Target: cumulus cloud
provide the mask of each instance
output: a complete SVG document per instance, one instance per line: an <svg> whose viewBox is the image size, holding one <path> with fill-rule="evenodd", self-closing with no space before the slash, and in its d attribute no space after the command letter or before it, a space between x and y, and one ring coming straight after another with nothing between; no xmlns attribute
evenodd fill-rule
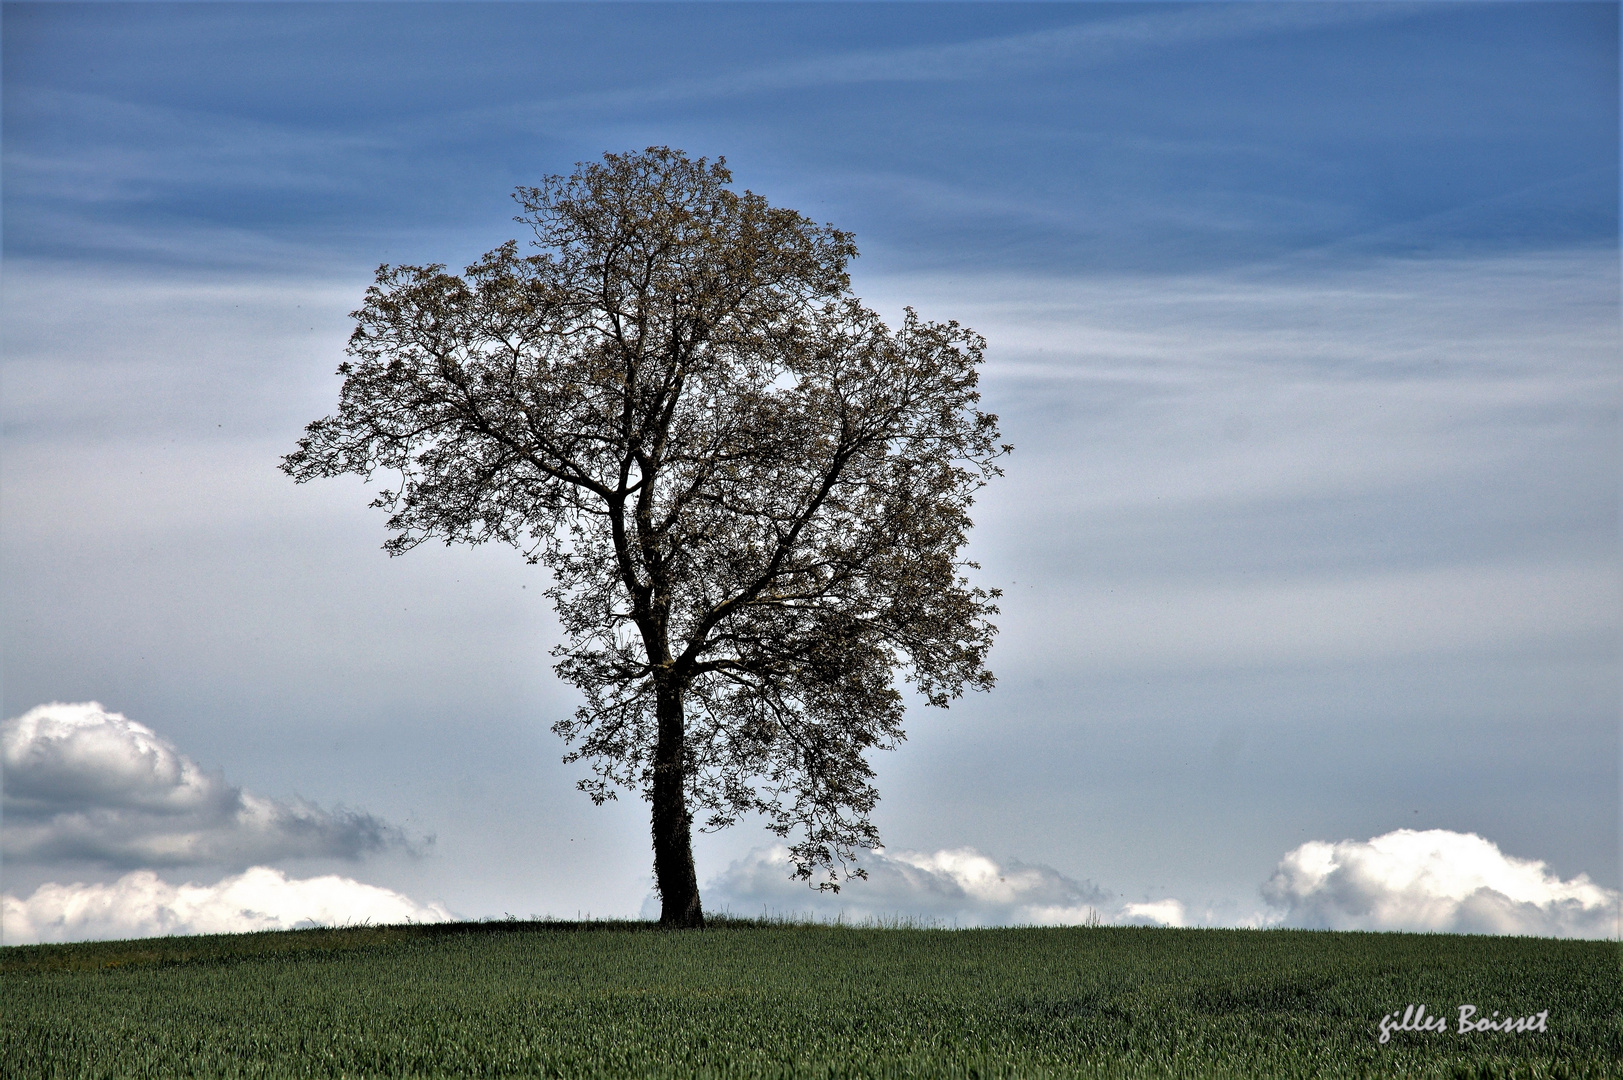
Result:
<svg viewBox="0 0 1623 1080"><path fill-rule="evenodd" d="M903 851L873 851L861 860L870 877L846 883L839 894L820 893L793 879L788 850L782 845L756 850L731 865L705 887L709 905L743 915L764 911L771 914L807 913L824 919L838 916L858 920L902 917L963 926L1024 924L1071 925L1100 921L1106 894L1092 884L1077 882L1046 866L1011 863L1005 866L971 848L938 851L931 854Z"/></svg>
<svg viewBox="0 0 1623 1080"><path fill-rule="evenodd" d="M1126 925L1181 927L1188 925L1188 915L1184 904L1176 899L1164 899L1159 901L1126 903L1112 921Z"/></svg>
<svg viewBox="0 0 1623 1080"><path fill-rule="evenodd" d="M441 903L421 904L399 893L334 875L298 880L268 867L256 867L212 885L168 884L151 871L135 871L110 884L44 884L26 899L0 895L0 942L7 945L289 929L318 925L379 924L450 921L452 914Z"/></svg>
<svg viewBox="0 0 1623 1080"><path fill-rule="evenodd" d="M1288 852L1262 890L1264 898L1280 912L1285 925L1346 930L1397 930L1597 938L1610 938L1619 934L1620 895L1582 875L1566 881L1549 872L1543 862L1504 855L1495 844L1479 836L1443 830L1421 831L1402 829L1366 841L1310 842Z"/></svg>
<svg viewBox="0 0 1623 1080"><path fill-rule="evenodd" d="M21 863L88 861L118 867L170 866L215 864L237 867L295 857L357 857L391 848L411 848L401 830L370 814L342 808L327 810L303 800L273 801L228 784L220 770L208 771L148 727L92 702L79 704L47 703L0 724L4 827L0 832L0 848L6 860Z"/></svg>

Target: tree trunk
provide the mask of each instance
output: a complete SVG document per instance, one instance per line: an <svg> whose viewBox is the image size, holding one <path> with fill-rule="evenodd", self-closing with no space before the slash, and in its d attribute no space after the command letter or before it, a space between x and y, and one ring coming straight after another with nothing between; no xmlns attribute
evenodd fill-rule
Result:
<svg viewBox="0 0 1623 1080"><path fill-rule="evenodd" d="M662 902L660 926L671 928L702 928L704 922L691 847L691 817L685 801L685 721L681 688L662 682L656 685L656 711L658 738L654 761L652 800L652 827L656 883Z"/></svg>

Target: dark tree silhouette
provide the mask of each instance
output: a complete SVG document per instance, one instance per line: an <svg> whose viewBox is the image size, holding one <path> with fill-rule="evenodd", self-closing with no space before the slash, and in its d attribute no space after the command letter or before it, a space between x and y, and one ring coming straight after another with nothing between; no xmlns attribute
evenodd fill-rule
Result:
<svg viewBox="0 0 1623 1080"><path fill-rule="evenodd" d="M662 924L687 928L704 924L690 841L694 812L712 829L757 812L790 846L798 876L837 890L843 876L863 876L855 852L879 843L869 815L878 798L864 753L904 739L897 670L932 706L994 682L985 665L998 592L973 588L961 575L971 499L1011 448L1000 443L996 417L978 411L977 372L985 341L965 328L906 317L895 331L848 293L852 236L730 188L726 165L654 148L589 164L515 193L539 252L525 256L511 240L456 277L439 266L381 266L357 313L337 413L313 423L281 467L295 479L383 472L400 478L372 503L389 513L387 551L397 555L425 540L510 543L552 573L551 597L566 635L554 670L583 693L584 705L553 727L591 771L579 786L600 804L624 787L649 799Z"/></svg>

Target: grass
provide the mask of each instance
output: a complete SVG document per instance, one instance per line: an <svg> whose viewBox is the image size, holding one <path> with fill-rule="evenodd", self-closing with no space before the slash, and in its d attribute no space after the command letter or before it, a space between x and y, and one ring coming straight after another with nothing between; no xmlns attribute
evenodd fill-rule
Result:
<svg viewBox="0 0 1623 1080"><path fill-rule="evenodd" d="M1617 944L1517 938L1275 931L1025 928L951 931L726 920L703 932L662 933L643 923L496 923L336 929L0 949L0 1072L7 1077L253 1076L870 1077L1214 1076L1598 1077L1623 1075L1623 1005ZM1549 1009L1546 1033L1400 1033L1383 1046L1376 1039L1381 1016L1421 1001L1452 1019L1462 1003L1518 1015Z"/></svg>

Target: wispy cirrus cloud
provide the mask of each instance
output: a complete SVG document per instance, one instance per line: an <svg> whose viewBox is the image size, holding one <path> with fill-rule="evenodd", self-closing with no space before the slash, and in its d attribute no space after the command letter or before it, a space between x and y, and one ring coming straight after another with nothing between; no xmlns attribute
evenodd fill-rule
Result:
<svg viewBox="0 0 1623 1080"><path fill-rule="evenodd" d="M360 157L406 150L402 139L377 130L323 130L188 107L125 100L81 91L25 86L8 90L8 122L33 129L38 133L6 156L8 198L95 203L167 198L177 189L220 187L318 192L357 188L359 183L344 166ZM71 140L53 132L77 132Z"/></svg>
<svg viewBox="0 0 1623 1080"><path fill-rule="evenodd" d="M1112 62L1130 54L1197 43L1217 42L1349 24L1393 21L1413 14L1405 5L1310 4L1306 5L1198 5L1095 20L1029 32L983 36L956 42L914 46L831 51L802 60L752 67L713 76L670 80L641 87L575 94L521 107L536 114L584 108L623 108L629 105L723 97L791 89L852 84L963 81L1060 65L1072 69Z"/></svg>
<svg viewBox="0 0 1623 1080"><path fill-rule="evenodd" d="M314 193L363 187L368 181L355 177L355 163L399 156L426 142L441 143L449 132L479 132L524 118L581 120L583 113L616 112L650 105L834 85L975 80L1062 64L1068 69L1108 62L1133 52L1406 17L1403 9L1391 5L1217 5L1152 12L1021 33L992 35L939 44L833 51L784 63L745 65L718 74L651 81L638 85L547 94L495 106L419 106L361 128L319 128L197 108L124 100L100 94L22 84L8 89L8 122L40 132L76 132L73 141L37 134L7 154L9 198L112 202L146 199L173 187L229 186Z"/></svg>
<svg viewBox="0 0 1623 1080"><path fill-rule="evenodd" d="M241 867L288 858L356 858L391 850L416 849L401 829L369 813L345 808L325 809L307 801L268 799L226 782L222 772L206 770L149 727L91 703L42 705L0 724L0 760L3 764L4 798L0 847L7 861L32 864L89 863L118 868L212 865Z"/></svg>

